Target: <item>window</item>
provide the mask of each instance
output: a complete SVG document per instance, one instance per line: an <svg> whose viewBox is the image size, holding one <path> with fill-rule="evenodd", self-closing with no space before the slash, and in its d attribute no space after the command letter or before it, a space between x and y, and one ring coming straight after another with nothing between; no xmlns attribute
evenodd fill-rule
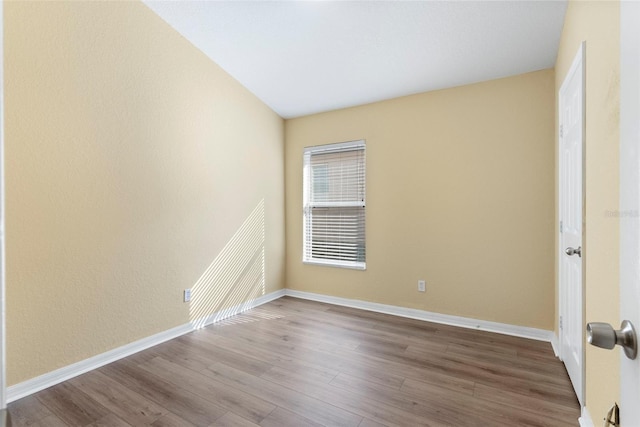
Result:
<svg viewBox="0 0 640 427"><path fill-rule="evenodd" d="M366 254L365 245L365 140L304 148L304 186L303 209L304 213L303 240L303 262L325 265L361 269L366 269L365 258Z"/></svg>

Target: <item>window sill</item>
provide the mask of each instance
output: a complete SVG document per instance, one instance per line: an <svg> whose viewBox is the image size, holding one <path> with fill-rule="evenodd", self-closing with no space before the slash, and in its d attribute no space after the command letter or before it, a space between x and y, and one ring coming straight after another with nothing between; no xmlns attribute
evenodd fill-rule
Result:
<svg viewBox="0 0 640 427"><path fill-rule="evenodd" d="M309 260L303 260L303 264L312 265L331 267L351 269L358 270L362 270L362 271L366 270L366 263L342 263L338 261L331 261Z"/></svg>

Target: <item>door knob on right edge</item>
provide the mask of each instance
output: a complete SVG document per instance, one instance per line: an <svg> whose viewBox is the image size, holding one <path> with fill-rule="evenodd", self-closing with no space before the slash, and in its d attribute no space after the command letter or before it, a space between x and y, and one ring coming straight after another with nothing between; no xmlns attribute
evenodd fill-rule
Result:
<svg viewBox="0 0 640 427"><path fill-rule="evenodd" d="M588 343L601 348L609 349L613 349L615 345L619 345L623 347L625 354L629 359L634 360L637 355L637 338L634 327L628 320L624 320L621 325L621 330L615 330L609 323L595 322L587 323L587 339Z"/></svg>
<svg viewBox="0 0 640 427"><path fill-rule="evenodd" d="M581 257L581 247L576 248L568 247L567 249L566 247L565 253L570 256L577 255L580 257Z"/></svg>

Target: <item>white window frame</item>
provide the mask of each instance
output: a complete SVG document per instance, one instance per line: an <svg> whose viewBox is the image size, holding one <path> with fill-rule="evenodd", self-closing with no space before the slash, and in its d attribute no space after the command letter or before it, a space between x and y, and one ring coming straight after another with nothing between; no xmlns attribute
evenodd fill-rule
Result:
<svg viewBox="0 0 640 427"><path fill-rule="evenodd" d="M366 232L366 222L365 218L366 214L366 172L366 140L358 140L310 147L305 147L303 158L303 249L302 260L304 264L318 265L362 270L366 270L366 236L363 236L364 241L363 245L364 257L364 261L347 261L335 259L326 259L314 258L311 256L310 241L308 241L311 237L309 223L313 208L328 208L363 207L362 225ZM311 181L312 177L311 158L314 155L333 152L337 152L356 151L361 149L363 153L363 172L362 170L364 189L361 201L310 202L310 188L315 184Z"/></svg>

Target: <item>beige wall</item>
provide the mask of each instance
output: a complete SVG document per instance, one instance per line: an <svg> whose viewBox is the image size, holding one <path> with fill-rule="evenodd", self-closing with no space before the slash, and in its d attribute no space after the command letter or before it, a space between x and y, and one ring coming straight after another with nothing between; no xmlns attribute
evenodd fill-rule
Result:
<svg viewBox="0 0 640 427"><path fill-rule="evenodd" d="M140 2L5 2L7 275L7 377L10 385L184 323L230 305L284 287L284 162L282 120ZM182 303L182 290L193 286L194 302Z"/></svg>
<svg viewBox="0 0 640 427"><path fill-rule="evenodd" d="M619 2L593 2L571 1L567 9L556 65L556 94L559 89L577 52L582 41L586 41L586 127L585 172L586 184L585 241L585 274L586 322L603 321L619 326L619 224L616 218L605 216L606 211L617 211L619 204L619 48L620 43ZM619 350L605 351L587 345L586 350L586 405L593 419L597 423L606 416L606 412L619 398Z"/></svg>
<svg viewBox="0 0 640 427"><path fill-rule="evenodd" d="M286 211L286 274L287 288L551 330L554 322L554 74L552 69L519 76L417 95L285 121ZM366 138L367 147L367 271L359 271L302 264L302 161L303 147ZM417 293L417 279L426 279L427 293Z"/></svg>

